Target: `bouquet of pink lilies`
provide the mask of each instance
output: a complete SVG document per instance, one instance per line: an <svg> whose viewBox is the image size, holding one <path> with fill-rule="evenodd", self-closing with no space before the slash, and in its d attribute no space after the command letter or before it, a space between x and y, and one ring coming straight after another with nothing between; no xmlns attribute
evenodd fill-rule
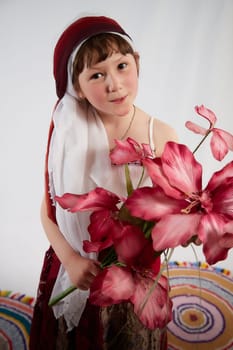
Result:
<svg viewBox="0 0 233 350"><path fill-rule="evenodd" d="M205 129L190 121L186 123L186 127L192 131L201 134L203 138L193 153L186 145L168 141L161 158L153 158L149 145L141 144L130 138L125 141L116 140L116 146L110 155L112 162L119 165L125 164L128 196L125 200L103 188L97 188L85 194L73 194L67 193L60 197L55 198L60 205L71 212L86 211L91 211L89 228L90 241L83 241L85 251L101 253L104 257L101 261L102 271L95 279L90 289L90 302L102 306L106 306L123 302L129 302L133 304L135 313L143 324L149 329L162 328L172 319L172 303L169 297L169 279L162 273L166 267L164 261L169 261L170 252L177 246L183 246L190 242L199 242L203 247L203 253L208 263L213 264L226 258L229 249L233 247L233 161L231 161L220 170L215 172L210 179L206 187L202 189L202 165L195 159L194 154L208 135L212 134L210 144L212 153L215 159L222 161L229 150L233 151L233 137L230 133L215 127L217 119L214 113L203 105L195 107L196 112L209 122L209 128ZM150 177L154 186L133 188L127 164L134 161L139 161ZM161 264L161 253L166 257Z"/></svg>

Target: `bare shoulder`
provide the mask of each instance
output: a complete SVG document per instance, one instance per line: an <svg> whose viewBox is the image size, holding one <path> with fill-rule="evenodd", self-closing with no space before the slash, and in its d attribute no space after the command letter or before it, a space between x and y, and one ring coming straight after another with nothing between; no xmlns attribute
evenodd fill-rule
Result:
<svg viewBox="0 0 233 350"><path fill-rule="evenodd" d="M165 144L169 141L173 141L178 142L178 137L176 132L174 128L160 119L154 118L154 124L153 135L155 147L156 155L160 156L163 151Z"/></svg>
<svg viewBox="0 0 233 350"><path fill-rule="evenodd" d="M137 107L137 113L135 118L135 122L130 132L129 136L141 143L146 143L150 142L148 138L148 126L150 123L151 117L154 121L153 126L153 138L156 156L161 156L165 145L169 141L173 141L178 142L177 134L174 128L165 122L155 117L152 117L142 110Z"/></svg>

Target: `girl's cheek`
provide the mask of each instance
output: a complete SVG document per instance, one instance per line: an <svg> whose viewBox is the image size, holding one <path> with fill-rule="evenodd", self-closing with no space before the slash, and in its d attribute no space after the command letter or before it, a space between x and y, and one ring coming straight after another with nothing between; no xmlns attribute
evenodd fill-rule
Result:
<svg viewBox="0 0 233 350"><path fill-rule="evenodd" d="M133 88L137 89L138 85L138 78L135 78L135 76L131 76L128 80L128 83L131 88Z"/></svg>
<svg viewBox="0 0 233 350"><path fill-rule="evenodd" d="M89 97L89 102L95 106L100 105L103 103L105 95L99 90L100 91L95 91L95 93L92 93Z"/></svg>

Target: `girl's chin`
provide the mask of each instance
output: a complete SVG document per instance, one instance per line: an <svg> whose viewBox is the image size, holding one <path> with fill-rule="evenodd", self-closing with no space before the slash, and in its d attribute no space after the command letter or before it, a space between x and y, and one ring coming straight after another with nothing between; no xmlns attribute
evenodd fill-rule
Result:
<svg viewBox="0 0 233 350"><path fill-rule="evenodd" d="M120 105L122 106L116 105L118 106L114 106L114 108L110 108L112 109L107 111L108 110L102 111L104 110L99 110L98 112L101 118L102 117L120 117L124 118L125 117L130 116L128 115L132 113L132 105L130 106L126 106Z"/></svg>
<svg viewBox="0 0 233 350"><path fill-rule="evenodd" d="M133 111L133 104L130 104L126 103L128 104L117 105L114 107L113 114L114 114L120 117L125 117L132 113Z"/></svg>

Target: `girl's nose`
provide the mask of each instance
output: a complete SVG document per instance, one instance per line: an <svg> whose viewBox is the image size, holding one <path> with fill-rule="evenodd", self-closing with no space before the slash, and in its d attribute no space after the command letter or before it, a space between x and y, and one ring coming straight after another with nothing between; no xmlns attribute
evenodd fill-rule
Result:
<svg viewBox="0 0 233 350"><path fill-rule="evenodd" d="M109 74L106 78L106 84L107 90L108 92L112 92L117 91L120 87L120 81L119 77L118 77L114 74Z"/></svg>

